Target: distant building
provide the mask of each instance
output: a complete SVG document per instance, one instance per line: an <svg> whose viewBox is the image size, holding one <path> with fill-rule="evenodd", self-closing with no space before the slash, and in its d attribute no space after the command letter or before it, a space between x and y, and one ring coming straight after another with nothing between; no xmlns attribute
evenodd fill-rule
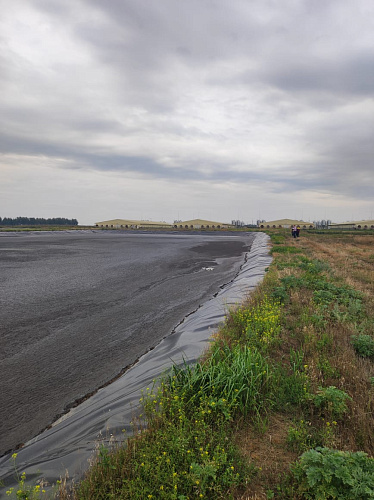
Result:
<svg viewBox="0 0 374 500"><path fill-rule="evenodd" d="M109 229L138 229L145 228L149 229L156 228L170 228L174 227L170 224L165 222L147 221L130 220L120 219L115 219L111 220L99 222L96 222L95 225L97 227Z"/></svg>
<svg viewBox="0 0 374 500"><path fill-rule="evenodd" d="M234 226L231 224L200 219L192 219L194 220L182 221L174 224L174 228L183 229L232 229Z"/></svg>
<svg viewBox="0 0 374 500"><path fill-rule="evenodd" d="M264 229L264 228L268 229L273 228L290 228L294 225L298 226L298 225L303 229L312 229L314 228L314 224L310 222L306 222L301 220L285 219L279 219L281 220L267 221L257 221L258 227Z"/></svg>
<svg viewBox="0 0 374 500"><path fill-rule="evenodd" d="M316 229L328 229L331 224L331 220L320 220L318 221L313 221L314 225Z"/></svg>
<svg viewBox="0 0 374 500"><path fill-rule="evenodd" d="M244 221L238 220L232 220L231 225L237 227L237 228L242 227L246 226L245 225Z"/></svg>
<svg viewBox="0 0 374 500"><path fill-rule="evenodd" d="M219 222L200 219L196 219L185 221L176 221L172 224L164 222L138 220L114 219L95 223L95 226L99 228L110 229L150 229L154 228L177 229L231 229L235 227L233 224Z"/></svg>
<svg viewBox="0 0 374 500"><path fill-rule="evenodd" d="M359 221L355 221L339 223L333 223L329 224L329 228L332 229L352 229L356 230L365 229L369 229L373 230L374 228L374 220L363 220Z"/></svg>

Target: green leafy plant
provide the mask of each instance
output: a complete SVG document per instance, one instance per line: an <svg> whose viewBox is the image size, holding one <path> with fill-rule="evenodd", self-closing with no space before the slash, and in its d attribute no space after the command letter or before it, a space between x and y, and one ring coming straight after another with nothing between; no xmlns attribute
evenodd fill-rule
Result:
<svg viewBox="0 0 374 500"><path fill-rule="evenodd" d="M287 292L285 287L281 286L277 287L275 287L273 291L271 293L271 298L279 302L280 303L285 304L289 302L289 296Z"/></svg>
<svg viewBox="0 0 374 500"><path fill-rule="evenodd" d="M337 419L342 418L344 414L348 411L347 401L352 399L347 393L343 391L338 389L334 386L330 386L326 388L319 387L317 393L311 396L311 398L315 406L320 409L322 413L326 416L330 416Z"/></svg>
<svg viewBox="0 0 374 500"><path fill-rule="evenodd" d="M330 499L353 500L364 500L374 498L374 459L368 457L366 453L362 452L353 453L334 450L327 448L317 448L305 452L300 458L298 462L292 466L292 472L295 479L298 484L298 492L302 498L320 500Z"/></svg>
<svg viewBox="0 0 374 500"><path fill-rule="evenodd" d="M316 290L313 294L313 299L316 304L327 305L335 301L335 296L331 291L327 290Z"/></svg>
<svg viewBox="0 0 374 500"><path fill-rule="evenodd" d="M362 300L358 298L350 298L349 302L347 307L349 315L351 318L356 319L362 316L364 312Z"/></svg>
<svg viewBox="0 0 374 500"><path fill-rule="evenodd" d="M300 264L300 268L308 272L306 273L313 274L319 274L323 272L331 270L330 269L330 265L326 262L316 259L311 260L307 259L303 259L301 263Z"/></svg>
<svg viewBox="0 0 374 500"><path fill-rule="evenodd" d="M113 468L113 466L111 463L109 452L109 449L107 448L103 445L101 445L99 449L98 460L102 467L104 468L108 467L109 468Z"/></svg>
<svg viewBox="0 0 374 500"><path fill-rule="evenodd" d="M306 280L301 277L297 277L293 275L292 275L284 277L280 280L283 285L286 289L292 289L306 287L307 285Z"/></svg>
<svg viewBox="0 0 374 500"><path fill-rule="evenodd" d="M374 357L374 339L369 335L361 334L359 335L353 335L351 338L351 342L357 354L362 357Z"/></svg>
<svg viewBox="0 0 374 500"><path fill-rule="evenodd" d="M351 307L352 311L357 310L361 307L359 303L362 298L362 293L356 290L346 287L339 287L331 283L322 280L311 280L309 283L311 289L315 290L313 294L313 299L316 304L328 305L335 302L346 306ZM353 299L356 302L352 302Z"/></svg>

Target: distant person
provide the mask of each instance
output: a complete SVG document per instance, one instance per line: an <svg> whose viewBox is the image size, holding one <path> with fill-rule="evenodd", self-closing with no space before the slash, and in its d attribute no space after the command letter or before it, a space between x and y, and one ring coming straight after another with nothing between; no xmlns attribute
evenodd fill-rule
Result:
<svg viewBox="0 0 374 500"><path fill-rule="evenodd" d="M300 233L300 229L301 229L299 225L296 227L296 237L299 237Z"/></svg>
<svg viewBox="0 0 374 500"><path fill-rule="evenodd" d="M296 237L296 232L297 230L296 225L293 225L292 228L292 235L295 239Z"/></svg>

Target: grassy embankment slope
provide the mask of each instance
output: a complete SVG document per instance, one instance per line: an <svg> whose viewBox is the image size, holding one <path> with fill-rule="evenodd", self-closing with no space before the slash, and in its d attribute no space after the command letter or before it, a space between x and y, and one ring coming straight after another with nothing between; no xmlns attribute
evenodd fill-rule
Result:
<svg viewBox="0 0 374 500"><path fill-rule="evenodd" d="M135 436L129 439L127 448L100 449L96 465L92 466L84 480L72 492L60 485L60 498L91 499L157 499L231 498L242 499L278 498L289 499L316 498L374 498L374 353L374 235L303 234L299 240L292 240L287 233L271 233L274 260L258 290L239 309L230 312L225 323L217 334L210 350L196 367L184 371L176 370L155 389L146 389L143 400L144 411L135 424Z"/></svg>

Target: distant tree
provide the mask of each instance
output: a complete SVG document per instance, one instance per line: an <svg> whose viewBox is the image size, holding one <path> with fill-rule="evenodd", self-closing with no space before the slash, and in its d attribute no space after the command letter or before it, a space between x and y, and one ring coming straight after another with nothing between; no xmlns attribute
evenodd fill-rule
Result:
<svg viewBox="0 0 374 500"><path fill-rule="evenodd" d="M30 218L26 217L8 218L5 217L3 218L0 217L0 226L30 226L47 225L51 225L78 226L78 219L56 218L47 218L49 219L41 218Z"/></svg>

